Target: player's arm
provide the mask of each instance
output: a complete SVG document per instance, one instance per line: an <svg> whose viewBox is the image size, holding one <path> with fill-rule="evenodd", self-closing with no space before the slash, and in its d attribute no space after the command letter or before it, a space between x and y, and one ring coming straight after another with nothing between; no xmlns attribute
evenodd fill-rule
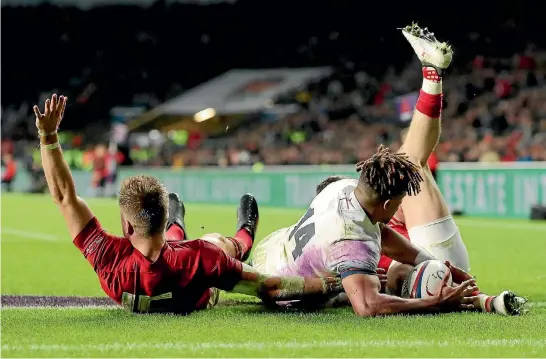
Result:
<svg viewBox="0 0 546 359"><path fill-rule="evenodd" d="M413 244L401 235L387 225L380 224L382 230L381 235L381 245L382 253L398 262L404 264L417 265L424 261L434 259L434 257L425 250Z"/></svg>
<svg viewBox="0 0 546 359"><path fill-rule="evenodd" d="M420 299L405 299L380 293L381 285L376 273L378 250L376 241L362 239L360 240L344 240L336 242L331 246L327 265L334 271L340 274L344 290L356 314L363 317L401 313L412 313L425 312L446 305L453 305L468 304L468 300L463 297L470 294L473 288L470 281L454 288L443 286L437 296Z"/></svg>
<svg viewBox="0 0 546 359"><path fill-rule="evenodd" d="M265 301L288 300L293 300L342 292L341 282L339 278L305 278L296 276L290 277L276 277L261 274L251 267L229 256L217 246L207 241L199 240L193 242L198 244L199 262L200 272L205 274L204 282L206 286L213 287L232 292L249 295L261 298Z"/></svg>
<svg viewBox="0 0 546 359"><path fill-rule="evenodd" d="M67 99L65 96L58 97L54 94L51 99L46 100L44 111L42 114L37 106L33 106L36 117L36 125L38 129L40 140L42 164L48 186L53 199L59 208L64 218L72 238L74 238L80 233L93 217L92 212L84 201L76 195L75 185L69 168L64 158L61 150L57 133L58 127L63 117Z"/></svg>
<svg viewBox="0 0 546 359"><path fill-rule="evenodd" d="M319 278L317 277L283 276L270 276L259 273L253 268L243 263L242 272L242 278L234 287L231 291L242 294L250 295L262 298L265 302L286 301L316 298L321 299L328 295L340 293L343 289L340 278L332 277Z"/></svg>
<svg viewBox="0 0 546 359"><path fill-rule="evenodd" d="M380 284L378 278L373 274L355 273L343 278L342 283L346 293L355 313L359 316L363 317L401 313L422 313L437 307L440 303L437 297L431 297L420 299L405 299L380 293Z"/></svg>
<svg viewBox="0 0 546 359"><path fill-rule="evenodd" d="M417 299L407 299L380 293L380 285L379 280L376 275L353 270L348 274L342 272L342 284L355 313L359 316L364 317L395 314L400 313L423 313L454 308L471 308L473 299L471 295L476 288L473 280L466 281L456 287L452 287L447 285L449 274L443 278L441 287L439 291L435 296Z"/></svg>

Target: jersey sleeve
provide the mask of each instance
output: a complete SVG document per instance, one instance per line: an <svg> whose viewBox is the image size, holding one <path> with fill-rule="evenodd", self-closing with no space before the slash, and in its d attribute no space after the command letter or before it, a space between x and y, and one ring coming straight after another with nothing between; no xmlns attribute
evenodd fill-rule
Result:
<svg viewBox="0 0 546 359"><path fill-rule="evenodd" d="M88 223L74 239L73 243L80 251L92 266L97 273L100 270L111 270L119 261L120 257L123 252L124 245L123 240L114 236L110 235L104 231L96 217L93 217Z"/></svg>
<svg viewBox="0 0 546 359"><path fill-rule="evenodd" d="M224 290L230 290L242 279L242 263L239 261L225 254L225 252L214 244L201 240L191 241L196 243L197 241L199 254L199 260L198 264L200 268L199 272L204 276L204 281L208 284L206 286L218 288Z"/></svg>
<svg viewBox="0 0 546 359"><path fill-rule="evenodd" d="M344 239L334 242L330 247L327 256L327 268L331 271L339 275L342 279L353 274L360 274L375 275L380 255L380 249L378 243L372 240L367 240L363 239L364 240Z"/></svg>

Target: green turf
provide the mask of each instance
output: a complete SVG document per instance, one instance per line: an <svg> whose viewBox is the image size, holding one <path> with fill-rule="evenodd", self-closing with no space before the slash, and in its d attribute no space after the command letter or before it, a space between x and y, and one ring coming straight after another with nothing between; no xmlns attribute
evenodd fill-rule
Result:
<svg viewBox="0 0 546 359"><path fill-rule="evenodd" d="M546 357L546 267L544 261L546 250L546 225L539 222L468 219L458 220L471 256L473 270L483 291L495 293L508 288L530 297L537 304L526 317L507 318L483 314L456 314L436 316L400 316L366 319L356 318L349 308L309 314L267 312L249 298L224 295L224 299L237 299L246 303L235 305L227 303L217 308L183 317L156 315L133 315L118 309L2 309L2 356L9 357L314 357ZM48 196L2 195L2 294L103 296L94 272L72 244L59 214ZM187 223L192 238L208 232L232 233L235 226L235 207L188 205ZM297 220L303 211L262 208L259 236ZM116 233L120 228L116 202L109 200L92 200L90 205L105 227Z"/></svg>

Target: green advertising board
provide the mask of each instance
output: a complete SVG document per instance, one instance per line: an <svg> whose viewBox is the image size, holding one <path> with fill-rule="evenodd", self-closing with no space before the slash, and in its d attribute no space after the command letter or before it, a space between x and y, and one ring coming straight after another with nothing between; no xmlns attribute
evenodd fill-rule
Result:
<svg viewBox="0 0 546 359"><path fill-rule="evenodd" d="M438 172L438 183L445 199L452 210L462 211L465 215L487 217L524 218L529 217L531 207L538 204L546 205L546 162L516 162L514 163L441 163Z"/></svg>
<svg viewBox="0 0 546 359"><path fill-rule="evenodd" d="M243 193L254 193L261 206L269 206L293 208L302 208L307 206L314 196L316 187L326 176L334 174L357 177L354 166L280 166L278 167L266 167L261 171L254 171L248 168L208 169L192 169L174 170L167 168L122 168L119 173L119 180L135 174L151 174L162 180L170 191L178 192L185 201L195 203L236 204ZM470 216L515 218L525 218L529 216L530 209L533 205L540 204L546 205L546 162L531 162L527 163L500 163L496 164L474 163L441 163L438 173L438 183L451 210L459 210ZM91 186L91 173L84 171L72 171L79 193L84 196L94 195ZM19 173L14 186L16 191L25 191L31 186L27 173Z"/></svg>
<svg viewBox="0 0 546 359"><path fill-rule="evenodd" d="M262 206L301 208L308 206L315 194L316 186L329 175L336 174L357 177L353 166L331 166L327 167L313 166L295 166L293 167L270 167L258 172L247 169L192 169L177 171L166 169L152 169L144 171L140 169L125 169L120 171L120 179L133 175L145 173L151 174L162 180L168 189L179 193L186 201L196 203L237 204L243 193L252 193Z"/></svg>

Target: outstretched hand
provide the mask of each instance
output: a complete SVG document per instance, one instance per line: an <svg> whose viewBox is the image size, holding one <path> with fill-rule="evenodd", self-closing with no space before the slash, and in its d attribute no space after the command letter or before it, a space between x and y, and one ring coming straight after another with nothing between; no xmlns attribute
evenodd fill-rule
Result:
<svg viewBox="0 0 546 359"><path fill-rule="evenodd" d="M67 101L67 97L61 96L58 98L56 94L53 94L51 100L48 98L45 102L44 111L45 112L41 113L39 108L36 104L33 108L36 118L36 126L39 132L46 133L46 134L55 132L59 125L62 120Z"/></svg>
<svg viewBox="0 0 546 359"><path fill-rule="evenodd" d="M445 308L472 309L474 308L473 304L476 297L471 295L476 291L475 281L473 278L469 279L454 287L448 285L448 280L451 275L451 270L449 268L441 282L441 286L436 294L440 306Z"/></svg>
<svg viewBox="0 0 546 359"><path fill-rule="evenodd" d="M445 264L449 269L452 276L453 282L459 284L471 279L476 279L473 277L468 273L462 269L450 263L450 261L446 261Z"/></svg>

